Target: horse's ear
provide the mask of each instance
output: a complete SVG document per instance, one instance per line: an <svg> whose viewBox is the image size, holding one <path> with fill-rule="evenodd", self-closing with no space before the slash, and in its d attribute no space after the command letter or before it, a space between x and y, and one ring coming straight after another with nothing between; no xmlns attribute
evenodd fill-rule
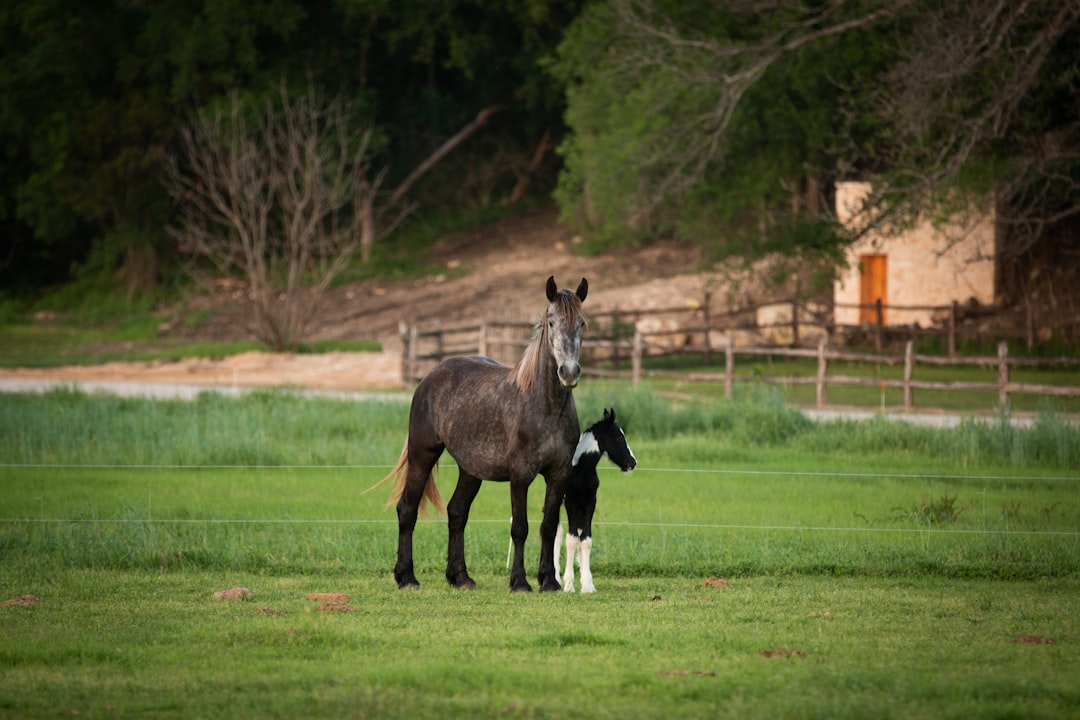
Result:
<svg viewBox="0 0 1080 720"><path fill-rule="evenodd" d="M586 298L588 290L588 282L586 278L582 278L576 291L576 295L578 296L579 300L583 302Z"/></svg>
<svg viewBox="0 0 1080 720"><path fill-rule="evenodd" d="M554 302L557 297L558 289L554 276L550 276L547 281L546 290L547 298L549 302Z"/></svg>
<svg viewBox="0 0 1080 720"><path fill-rule="evenodd" d="M604 412L603 421L610 423L615 423L615 412L613 408L609 411L605 407Z"/></svg>

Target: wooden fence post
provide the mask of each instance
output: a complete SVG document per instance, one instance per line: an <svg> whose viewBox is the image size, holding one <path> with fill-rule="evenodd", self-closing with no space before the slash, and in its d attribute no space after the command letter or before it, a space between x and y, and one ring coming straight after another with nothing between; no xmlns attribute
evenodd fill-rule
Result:
<svg viewBox="0 0 1080 720"><path fill-rule="evenodd" d="M711 294L707 289L704 294L703 318L704 330L704 346L705 350L704 357L704 363L707 367L712 365L712 351L710 338L711 332L710 306L711 302Z"/></svg>
<svg viewBox="0 0 1080 720"><path fill-rule="evenodd" d="M883 348L883 336L884 314L882 299L880 297L875 300L876 323L875 324L876 331L875 336L875 350L880 353Z"/></svg>
<svg viewBox="0 0 1080 720"><path fill-rule="evenodd" d="M408 366L409 372L405 379L406 387L415 382L417 370L418 340L418 329L415 325L409 328L408 357Z"/></svg>
<svg viewBox="0 0 1080 720"><path fill-rule="evenodd" d="M611 356L612 368L617 372L620 368L620 349L619 342L621 335L621 319L618 307L615 307L611 313L612 329L611 338L613 342L611 350Z"/></svg>
<svg viewBox="0 0 1080 720"><path fill-rule="evenodd" d="M911 384L913 378L914 360L914 341L910 340L906 343L905 350L903 377L903 389L904 407L905 411L912 411L914 402L914 391Z"/></svg>
<svg viewBox="0 0 1080 720"><path fill-rule="evenodd" d="M639 387L642 367L642 360L643 342L641 333L635 330L631 355L632 373L632 386L635 390Z"/></svg>
<svg viewBox="0 0 1080 720"><path fill-rule="evenodd" d="M733 391L734 369L735 354L734 353L735 345L734 334L730 332L726 336L725 357L725 373L724 377L725 389L725 397L731 398Z"/></svg>
<svg viewBox="0 0 1080 720"><path fill-rule="evenodd" d="M799 343L799 306L797 298L792 298L791 305L792 318L791 322L792 326L792 347L797 347Z"/></svg>
<svg viewBox="0 0 1080 720"><path fill-rule="evenodd" d="M825 353L825 349L828 342L827 337L820 337L818 345L818 363L816 389L816 405L819 409L825 407L827 399L826 396L826 379L827 367Z"/></svg>
<svg viewBox="0 0 1080 720"><path fill-rule="evenodd" d="M998 343L998 375L999 397L999 404L1001 408L1007 408L1009 401L1009 394L1007 388L1010 378L1010 373L1008 361L1008 343L1003 341Z"/></svg>
<svg viewBox="0 0 1080 720"><path fill-rule="evenodd" d="M1028 351L1032 351L1035 347L1034 316L1033 310L1030 298L1028 298L1025 305L1025 320L1026 344Z"/></svg>
<svg viewBox="0 0 1080 720"><path fill-rule="evenodd" d="M401 381L403 387L408 387L408 383L409 369L408 365L409 351L409 329L408 324L404 321L399 321L399 334L402 344L402 350L400 367Z"/></svg>

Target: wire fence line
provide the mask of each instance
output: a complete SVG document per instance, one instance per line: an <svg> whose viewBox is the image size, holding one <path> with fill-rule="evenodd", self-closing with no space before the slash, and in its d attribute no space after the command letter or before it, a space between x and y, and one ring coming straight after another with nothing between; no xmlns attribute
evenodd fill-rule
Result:
<svg viewBox="0 0 1080 720"><path fill-rule="evenodd" d="M615 520L593 522L596 526L608 528L731 531L746 532L755 531L955 536L1040 537L1080 538L1080 531L1059 530L977 529L946 528L928 524L904 528L804 525L663 522ZM397 519L348 518L344 519L310 518L148 518L0 517L0 523L8 526L60 524L109 525L295 525L396 525ZM972 474L804 471L709 468L651 468L639 466L637 472L691 475L730 475L859 479L886 479L1026 481L1046 481L1055 482L1080 480L1077 476L991 475ZM0 463L0 469L125 470L348 470L393 469L394 465L374 464L223 465L28 463ZM470 524L508 524L508 520L472 518ZM420 519L423 524L446 524L445 519ZM599 471L612 474L620 472L616 467L599 467ZM449 464L442 469L453 469L457 465ZM529 522L540 522L538 517Z"/></svg>
<svg viewBox="0 0 1080 720"><path fill-rule="evenodd" d="M997 530L977 529L950 529L924 525L917 528L891 528L871 527L743 524L678 523L624 521L596 521L592 525L613 528L703 529L708 530L817 532L863 533L974 536L1036 536L1080 538L1080 531L1053 531L1001 529ZM0 518L0 523L13 525L26 524L146 525L397 525L397 519L289 519L273 518L233 519L211 518L200 519L138 518L25 518ZM509 520L471 518L469 524L509 524ZM446 525L446 519L419 519L418 524ZM532 518L530 522L540 522L540 518Z"/></svg>
<svg viewBox="0 0 1080 720"><path fill-rule="evenodd" d="M764 470L715 468L678 468L650 467L638 465L636 472L684 474L748 475L753 476L793 476L864 479L883 478L906 479L963 480L1073 481L1080 481L1080 476L1058 475L1003 475L928 473ZM18 463L0 463L0 469L69 469L150 470L356 470L370 469L391 470L396 466L391 464L349 464L225 465L138 464ZM600 466L596 471L611 474L621 473L618 468ZM442 470L456 469L456 464L440 464Z"/></svg>

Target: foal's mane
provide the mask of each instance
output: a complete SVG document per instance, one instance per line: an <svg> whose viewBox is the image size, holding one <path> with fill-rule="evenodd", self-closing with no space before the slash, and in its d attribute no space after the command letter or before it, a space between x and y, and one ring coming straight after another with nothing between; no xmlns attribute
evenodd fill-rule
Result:
<svg viewBox="0 0 1080 720"><path fill-rule="evenodd" d="M546 350L548 337L547 316L547 309L545 308L534 327L533 335L521 358L510 371L509 378L524 394L530 392L535 385L539 372L542 356ZM576 316L581 315L581 301L575 293L568 289L562 289L552 302L556 307L556 311L566 324L573 326Z"/></svg>

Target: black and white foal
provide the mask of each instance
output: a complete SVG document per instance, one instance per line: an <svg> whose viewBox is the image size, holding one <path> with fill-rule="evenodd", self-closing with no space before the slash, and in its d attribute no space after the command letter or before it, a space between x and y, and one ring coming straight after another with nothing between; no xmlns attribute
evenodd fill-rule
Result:
<svg viewBox="0 0 1080 720"><path fill-rule="evenodd" d="M591 524L595 509L599 480L596 468L604 454L624 472L634 470L637 462L616 419L615 411L605 409L603 419L590 426L582 433L573 457L571 473L566 485L565 504L569 531L566 536L566 569L560 582L564 592L574 592L574 561L576 555L581 571L581 593L595 593L590 566L590 553L592 545ZM555 536L554 557L556 578L560 575L559 565L563 532L561 522Z"/></svg>

